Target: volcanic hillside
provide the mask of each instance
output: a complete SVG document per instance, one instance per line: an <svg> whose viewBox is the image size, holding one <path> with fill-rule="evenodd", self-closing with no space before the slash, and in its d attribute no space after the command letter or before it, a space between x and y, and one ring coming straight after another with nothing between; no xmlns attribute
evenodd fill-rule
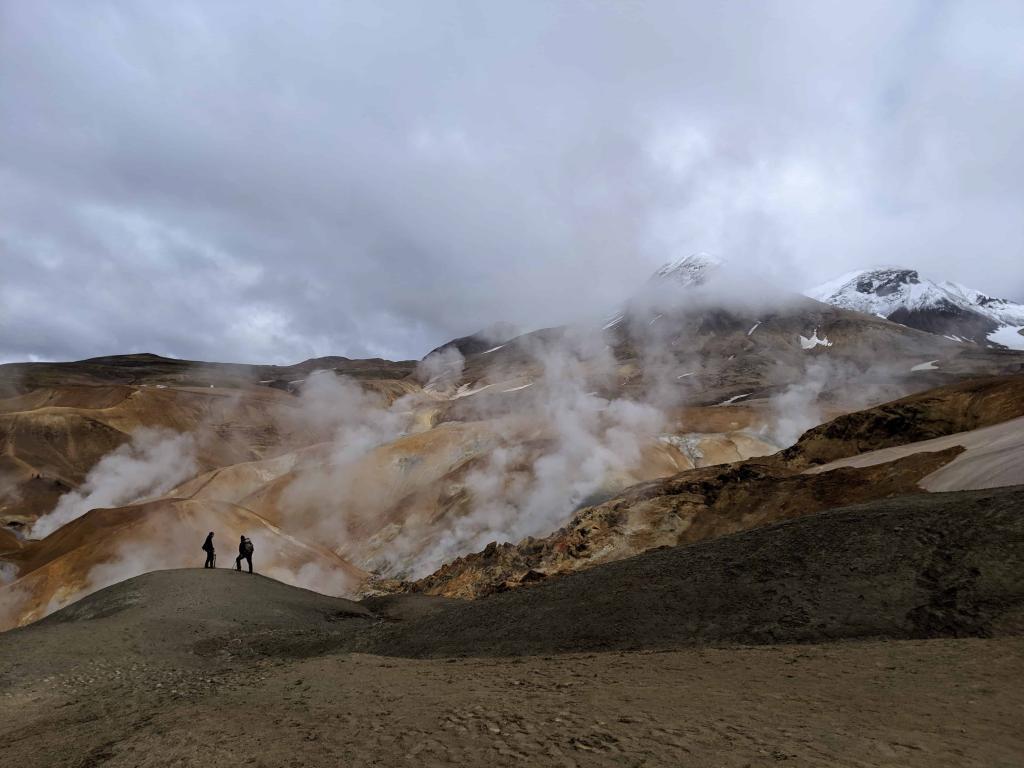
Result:
<svg viewBox="0 0 1024 768"><path fill-rule="evenodd" d="M806 432L794 446L772 456L682 472L669 478L639 484L598 505L579 510L566 525L544 538L528 538L516 544L495 542L481 552L458 559L418 582L401 585L402 589L456 597L479 597L662 547L688 544L848 504L906 494L991 488L1015 485L1024 477L1024 375L976 380L940 388L876 407L844 415Z"/></svg>
<svg viewBox="0 0 1024 768"><path fill-rule="evenodd" d="M210 655L225 647L244 655L286 656L298 652L359 651L393 656L518 655L621 649L638 650L720 642L767 643L865 637L907 638L1002 635L1024 633L1024 487L982 491L904 496L832 510L694 545L663 548L541 585L471 602L412 595L367 598L357 603L292 588L258 575L192 569L152 573L111 586L27 628L2 635L0 658L63 666L87 649L113 657L142 645L181 654ZM10 680L26 674L26 670L8 662L2 673Z"/></svg>
<svg viewBox="0 0 1024 768"><path fill-rule="evenodd" d="M918 482L946 464L959 449L946 445L942 455L914 456L811 476L790 453L759 461L793 442L805 429L856 410L940 385L964 386L979 375L1001 375L1010 383L1024 365L1024 353L969 345L790 294L752 301L729 285L716 287L712 265L690 258L664 269L618 314L602 323L541 330L506 340L479 335L444 345L419 363L323 358L288 367L224 365L134 355L79 362L0 365L0 380L9 396L0 401L0 560L2 620L7 626L31 621L91 591L139 573L201 562L200 542L213 530L222 566L231 563L239 534L255 539L258 569L286 581L336 595L410 588L460 596L475 595L670 544L683 543L849 502L915 491ZM482 569L473 556L494 540L502 556ZM943 488L970 487L978 462ZM841 457L884 445L859 440ZM927 435L934 437L975 428L980 423ZM925 438L908 428L904 442ZM745 509L764 492L758 512Z"/></svg>

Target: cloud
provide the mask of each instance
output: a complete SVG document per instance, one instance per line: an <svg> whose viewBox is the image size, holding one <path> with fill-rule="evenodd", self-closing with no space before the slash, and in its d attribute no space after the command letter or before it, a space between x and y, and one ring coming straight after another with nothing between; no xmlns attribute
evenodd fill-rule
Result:
<svg viewBox="0 0 1024 768"><path fill-rule="evenodd" d="M0 17L0 246L6 274L0 288L0 359L67 358L132 351L250 362L290 362L317 355L418 357L438 344L501 319L536 328L614 307L660 263L699 249L774 273L797 290L854 267L893 261L1010 298L1024 298L1019 256L1024 246L1024 156L1019 152L1024 96L1024 8L1011 2L754 4L426 3L107 2L101 6L41 1L4 4Z"/></svg>

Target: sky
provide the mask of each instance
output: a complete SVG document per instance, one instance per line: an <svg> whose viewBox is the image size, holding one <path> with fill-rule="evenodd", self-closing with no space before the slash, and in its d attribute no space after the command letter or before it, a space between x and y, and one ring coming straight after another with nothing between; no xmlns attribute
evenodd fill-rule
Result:
<svg viewBox="0 0 1024 768"><path fill-rule="evenodd" d="M345 2L0 0L0 361L71 359L136 351L216 361L290 363L316 356L419 358L434 346L501 320L530 329L608 313L664 262L702 251L771 276L799 291L858 267L895 263L1009 299L1024 297L1024 2L958 2L574 2Z"/></svg>

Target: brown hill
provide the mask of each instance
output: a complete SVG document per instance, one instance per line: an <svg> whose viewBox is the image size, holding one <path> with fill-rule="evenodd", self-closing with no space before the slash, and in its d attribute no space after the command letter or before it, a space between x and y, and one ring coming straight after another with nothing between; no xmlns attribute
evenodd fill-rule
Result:
<svg viewBox="0 0 1024 768"><path fill-rule="evenodd" d="M402 379L415 369L415 361L394 362L380 359L356 360L343 357L316 358L289 366L216 363L175 359L145 354L117 355L72 362L32 363L12 363L0 365L0 395L8 396L48 387L81 384L91 386L111 384L133 386L142 384L193 387L220 387L235 388L259 384L276 384L282 388L315 370L330 370L359 379Z"/></svg>
<svg viewBox="0 0 1024 768"><path fill-rule="evenodd" d="M1024 446L1016 439L1000 443L998 458L989 453L940 475L969 445L984 446L990 438L968 432L976 426L1003 423L1012 435L1017 434L1010 419L1024 411L1021 376L960 383L841 417L806 433L797 444L777 456L682 472L669 478L637 485L598 505L577 511L568 524L546 537L488 546L484 551L458 558L404 589L454 597L477 597L626 557L657 547L691 543L855 502L925 491L930 479L945 491L1013 483L1014 468L1024 462ZM826 455L852 456L865 447L900 445L900 449L865 461L835 462L810 475L802 471ZM917 436L960 435L940 444L906 442ZM1008 471L992 474L987 467L993 460Z"/></svg>
<svg viewBox="0 0 1024 768"><path fill-rule="evenodd" d="M167 499L133 506L92 510L42 540L29 542L8 558L23 575L0 591L0 629L35 621L58 607L109 585L147 571L201 564L206 555L199 548L209 530L215 530L220 568L232 568L239 536L245 534L254 541L256 552L254 558L258 571L287 582L315 584L324 594L352 594L368 574L348 563L330 550L293 537L249 509L222 501L177 499Z"/></svg>
<svg viewBox="0 0 1024 768"><path fill-rule="evenodd" d="M231 389L111 386L52 386L0 401L0 468L8 490L0 499L0 520L25 525L52 508L61 494L78 487L101 458L131 440L132 432L141 427L163 429L195 436L196 464L202 470L255 459L289 444L289 436L281 432L279 411L293 407L293 398L282 392L267 388Z"/></svg>
<svg viewBox="0 0 1024 768"><path fill-rule="evenodd" d="M805 433L795 445L783 453L786 458L793 461L815 464L831 461L864 452L921 441L998 424L1024 415L1024 376L1016 375L969 380L915 394L890 403L840 416Z"/></svg>

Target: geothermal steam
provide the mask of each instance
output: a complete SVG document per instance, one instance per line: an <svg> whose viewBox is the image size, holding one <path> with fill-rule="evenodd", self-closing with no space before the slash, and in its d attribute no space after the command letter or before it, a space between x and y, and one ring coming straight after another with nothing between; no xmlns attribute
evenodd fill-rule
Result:
<svg viewBox="0 0 1024 768"><path fill-rule="evenodd" d="M140 428L133 432L131 441L103 457L90 471L81 487L62 495L53 510L36 521L28 535L32 538L43 538L92 509L119 506L164 493L196 473L195 444L193 436L162 429Z"/></svg>
<svg viewBox="0 0 1024 768"><path fill-rule="evenodd" d="M529 453L521 444L501 447L492 452L484 466L469 473L464 481L472 502L468 514L450 521L450 526L438 534L433 546L406 562L412 576L425 575L452 558L478 549L495 540L513 540L545 533L563 523L581 502L604 487L609 478L640 463L642 444L659 433L665 422L664 411L653 404L621 399L608 400L589 390L607 383L615 375L616 361L600 337L588 334L569 334L561 343L533 350L542 368L542 378L530 389L531 406L528 410L545 439L539 455Z"/></svg>

